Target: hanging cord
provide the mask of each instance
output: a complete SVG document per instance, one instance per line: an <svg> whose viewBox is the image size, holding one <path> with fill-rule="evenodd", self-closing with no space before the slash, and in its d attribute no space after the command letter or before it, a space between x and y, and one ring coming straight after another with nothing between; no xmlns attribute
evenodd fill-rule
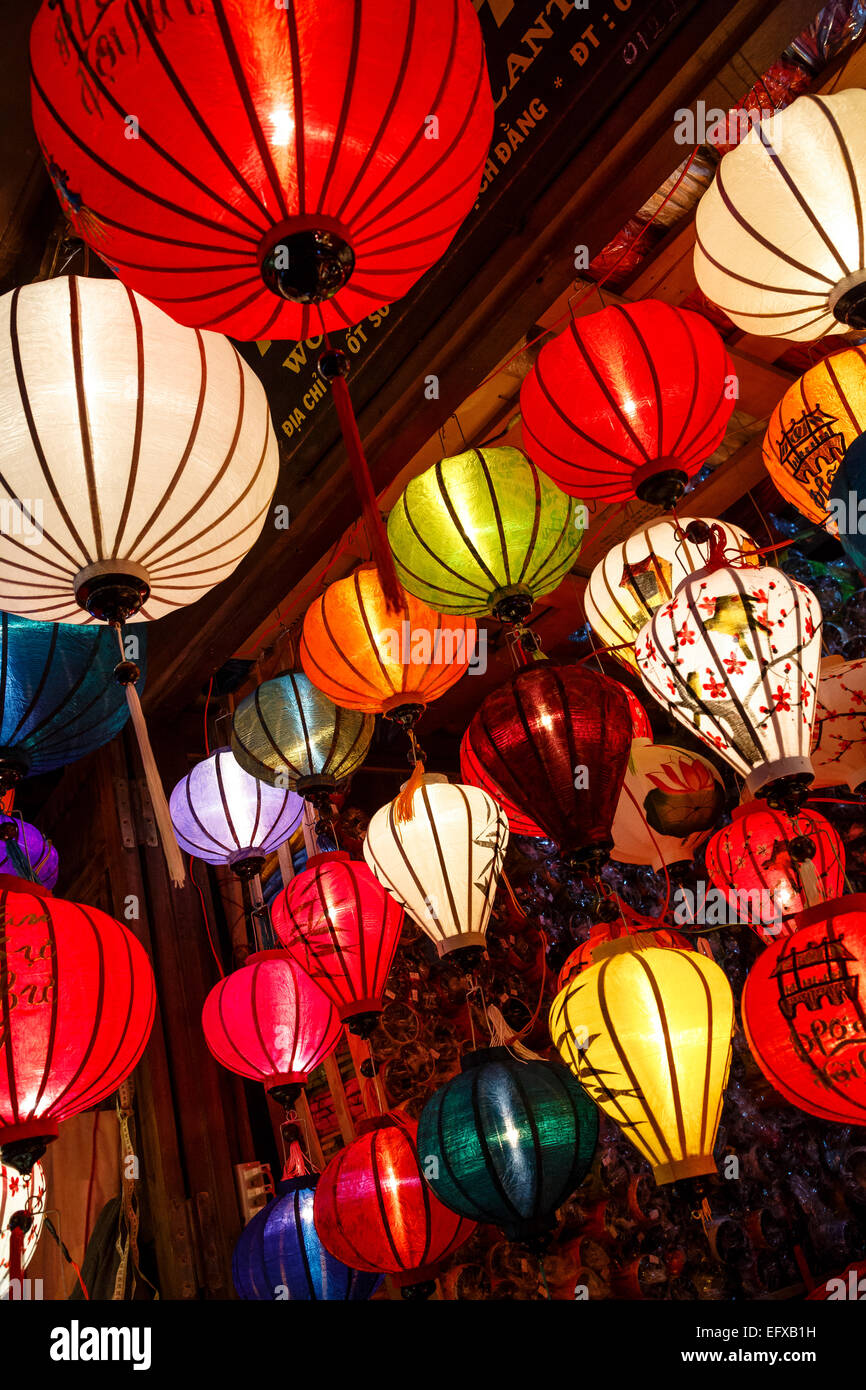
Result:
<svg viewBox="0 0 866 1390"><path fill-rule="evenodd" d="M221 977L225 977L225 972L215 946L212 934L203 891L194 874L193 862L191 859L190 877L198 892L200 898L202 914L211 951Z"/></svg>
<svg viewBox="0 0 866 1390"><path fill-rule="evenodd" d="M501 875L501 879L511 903L520 918L525 920L528 915L517 899L507 874L503 871Z"/></svg>
<svg viewBox="0 0 866 1390"><path fill-rule="evenodd" d="M371 1077L375 1090L380 1116L386 1114L386 1108L379 1075L379 1071L374 1058L371 1039L367 1038L367 1044L368 1054L371 1072Z"/></svg>
<svg viewBox="0 0 866 1390"><path fill-rule="evenodd" d="M490 1042L492 1047L504 1047L518 1060L525 1061L544 1060L539 1054L528 1048L520 1041L520 1035L508 1025L500 1009L494 1005L490 1005L485 1008L488 1026L490 1030Z"/></svg>
<svg viewBox="0 0 866 1390"><path fill-rule="evenodd" d="M208 734L208 712L214 681L213 674L210 679L205 703L204 714L204 740L206 757L210 755L209 739Z"/></svg>
<svg viewBox="0 0 866 1390"><path fill-rule="evenodd" d="M58 1246L64 1259L74 1268L80 1286L85 1299L89 1301L90 1296L83 1279L80 1267L72 1257L47 1214L43 1218L43 1224Z"/></svg>
<svg viewBox="0 0 866 1390"><path fill-rule="evenodd" d="M85 1215L84 1239L83 1244L86 1251L91 1232L91 1212L97 1165L97 1146L100 1115L100 1109L95 1109L92 1134L90 1176L89 1177Z"/></svg>
<svg viewBox="0 0 866 1390"><path fill-rule="evenodd" d="M156 820L168 872L174 886L180 888L185 884L185 871L182 855L176 839L160 775L150 742L146 723L135 684L140 674L137 666L126 657L120 623L112 623L117 639L121 660L115 671L115 678L124 685L131 722L134 729L145 774L149 795Z"/></svg>
<svg viewBox="0 0 866 1390"><path fill-rule="evenodd" d="M544 1262L544 1258L543 1254L538 1256L539 1268L541 1277L546 1297L548 1300L553 1301L548 1284Z"/></svg>
<svg viewBox="0 0 866 1390"><path fill-rule="evenodd" d="M422 785L425 772L422 752L419 746L413 729L408 727L407 732L410 743L413 768L410 778L394 800L394 821L398 825L410 822L414 816L413 805L415 794Z"/></svg>

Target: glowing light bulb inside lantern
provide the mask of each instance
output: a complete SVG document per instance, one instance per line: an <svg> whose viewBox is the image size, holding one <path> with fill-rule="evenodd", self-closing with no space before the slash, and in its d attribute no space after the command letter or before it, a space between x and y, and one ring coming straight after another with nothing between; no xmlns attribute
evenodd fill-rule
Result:
<svg viewBox="0 0 866 1390"><path fill-rule="evenodd" d="M270 114L273 129L272 130L271 140L274 145L285 147L289 145L294 133L294 121L290 112L287 108L275 108Z"/></svg>

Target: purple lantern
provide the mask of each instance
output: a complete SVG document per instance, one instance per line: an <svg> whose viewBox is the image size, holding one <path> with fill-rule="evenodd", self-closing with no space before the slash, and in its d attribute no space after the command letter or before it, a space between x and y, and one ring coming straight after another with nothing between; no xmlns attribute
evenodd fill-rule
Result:
<svg viewBox="0 0 866 1390"><path fill-rule="evenodd" d="M36 882L49 889L53 888L58 878L59 868L58 854L51 841L45 837L37 827L16 816L0 815L0 874L12 875Z"/></svg>
<svg viewBox="0 0 866 1390"><path fill-rule="evenodd" d="M221 748L199 763L175 787L170 797L169 810L179 845L192 856L212 865L228 865L241 877L248 878L259 872L264 858L292 835L302 820L304 800L293 791L268 785L247 773L235 759L229 748Z"/></svg>

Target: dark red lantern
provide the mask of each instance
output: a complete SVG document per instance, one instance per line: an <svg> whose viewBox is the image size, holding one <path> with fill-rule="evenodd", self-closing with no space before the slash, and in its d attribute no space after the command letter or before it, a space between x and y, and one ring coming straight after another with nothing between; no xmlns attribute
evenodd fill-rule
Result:
<svg viewBox="0 0 866 1390"><path fill-rule="evenodd" d="M471 739L473 724L464 733L460 746L460 760L461 778L466 784L480 788L493 798L502 808L508 820L510 832L515 835L519 835L536 838L544 838L545 832L529 817L523 814L488 774L482 762L475 753Z"/></svg>
<svg viewBox="0 0 866 1390"><path fill-rule="evenodd" d="M646 939L641 945L677 949L694 949L695 942L655 919L643 917L621 904L621 915L614 922L599 922L591 927L588 938L572 951L560 969L557 981L557 993L563 989L575 975L594 964L593 953L598 946L621 938L639 936Z"/></svg>
<svg viewBox="0 0 866 1390"><path fill-rule="evenodd" d="M632 735L632 718L626 694L619 683L577 665L563 665L545 660L520 668L507 683L488 695L470 723L466 738L489 780L490 792L495 798L497 785L523 816L535 820L544 836L555 841L572 865L601 865L611 848L611 825L625 775Z"/></svg>
<svg viewBox="0 0 866 1390"><path fill-rule="evenodd" d="M354 862L346 852L315 855L272 903L272 924L285 947L334 1004L339 1018L356 1034L369 1037L382 1010L382 997L403 923L403 909L386 891L364 862Z"/></svg>
<svg viewBox="0 0 866 1390"><path fill-rule="evenodd" d="M92 1107L112 1093L131 1073L144 1051L154 1020L155 990L153 971L144 948L127 928L100 910L54 898L45 887L5 874L0 877L0 1157L7 1164L27 1173L57 1134L59 1122Z"/></svg>
<svg viewBox="0 0 866 1390"><path fill-rule="evenodd" d="M202 1025L208 1048L219 1063L231 1071L260 1082L279 1104L290 1106L313 1071L336 1047L343 1028L330 1000L286 950L267 950L249 954L243 967L222 979L208 994L202 1013Z"/></svg>
<svg viewBox="0 0 866 1390"><path fill-rule="evenodd" d="M475 200L492 133L493 110L480 27L470 0L394 5L393 0L296 0L285 4L214 0L166 6L127 5L109 13L102 0L66 5L46 0L32 26L31 47L33 120L48 170L69 222L122 280L185 325L213 328L238 339L306 339L326 329L343 329L403 295L442 256Z"/></svg>
<svg viewBox="0 0 866 1390"><path fill-rule="evenodd" d="M796 931L763 951L748 974L742 996L741 1013L748 1043L755 1060L775 1089L799 1109L841 1124L866 1125L866 895L852 895L807 909L796 918Z"/></svg>
<svg viewBox="0 0 866 1390"><path fill-rule="evenodd" d="M607 308L573 321L561 334L544 345L533 368L524 381L520 395L524 446L535 464L572 496L617 501L637 496L646 501L667 504L674 500L722 441L735 402L733 366L716 329L700 315L653 299Z"/></svg>
<svg viewBox="0 0 866 1390"><path fill-rule="evenodd" d="M845 889L845 854L842 840L830 822L818 812L806 808L792 817L781 810L771 810L763 800L735 807L731 823L715 833L706 846L706 867L713 885L731 899L740 919L748 922L762 939L771 943L793 930L792 920L809 906L838 897Z"/></svg>
<svg viewBox="0 0 866 1390"><path fill-rule="evenodd" d="M325 1249L352 1268L389 1274L402 1286L428 1290L438 1264L467 1239L475 1229L474 1223L452 1212L437 1199L424 1178L417 1148L417 1123L400 1111L360 1122L357 1139L334 1156L324 1170L316 1188L314 1214L316 1230Z"/></svg>

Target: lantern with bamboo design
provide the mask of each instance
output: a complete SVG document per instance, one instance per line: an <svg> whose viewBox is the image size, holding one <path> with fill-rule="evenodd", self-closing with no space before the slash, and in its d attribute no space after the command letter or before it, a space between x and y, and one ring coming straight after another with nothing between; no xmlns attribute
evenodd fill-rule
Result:
<svg viewBox="0 0 866 1390"><path fill-rule="evenodd" d="M822 659L816 699L817 711L814 725L811 757L815 773L815 788L846 785L854 792L866 786L866 659L847 663L833 654Z"/></svg>
<svg viewBox="0 0 866 1390"><path fill-rule="evenodd" d="M535 464L572 496L618 502L633 496L658 504L670 504L721 443L735 402L733 367L717 330L700 315L652 299L611 306L576 320L542 347L535 365L523 382L520 398L524 446Z"/></svg>
<svg viewBox="0 0 866 1390"><path fill-rule="evenodd" d="M721 159L713 182L698 204L696 219L695 274L702 292L740 328L753 334L808 341L866 326L866 275L862 210L866 189L866 91L851 89L827 95L805 94L767 120L757 121L744 140Z"/></svg>
<svg viewBox="0 0 866 1390"><path fill-rule="evenodd" d="M667 866L691 862L696 850L706 839L717 821L725 802L725 791L721 776L711 762L697 754L672 746L653 743L651 739L637 738L632 742L622 791L612 825L613 846L610 857L620 863L648 865L658 871Z"/></svg>
<svg viewBox="0 0 866 1390"><path fill-rule="evenodd" d="M564 493L515 447L476 448L441 460L408 483L392 509L388 521L388 536L400 581L407 590L438 612L479 616L490 614L506 622L520 622L528 616L535 599L555 589L576 562L585 532L585 508Z"/></svg>
<svg viewBox="0 0 866 1390"><path fill-rule="evenodd" d="M625 773L631 739L632 719L626 694L620 684L579 665L565 665L542 659L518 670L509 681L486 697L470 724L467 738L491 788L498 785L523 817L533 820L573 864L601 866L612 844L611 828Z"/></svg>
<svg viewBox="0 0 866 1390"><path fill-rule="evenodd" d="M748 1044L758 1066L777 1091L799 1109L839 1124L866 1125L866 1072L863 1065L866 1033L866 895L838 898L805 910L794 920L795 931L763 951L749 972L743 991L741 1011Z"/></svg>
<svg viewBox="0 0 866 1390"><path fill-rule="evenodd" d="M262 1084L272 1098L289 1110L313 1071L335 1050L342 1034L342 1024L330 1000L286 950L268 950L251 953L242 967L219 981L208 994L202 1012L202 1026L207 1046L217 1061L227 1069Z"/></svg>
<svg viewBox="0 0 866 1390"><path fill-rule="evenodd" d="M587 619L593 631L611 655L633 670L637 670L634 643L640 631L662 605L671 599L682 581L707 563L712 527L721 528L726 554L756 565L760 563L755 542L741 529L729 523L700 518L662 517L642 526L623 542L612 546L591 572L584 595L584 606Z"/></svg>
<svg viewBox="0 0 866 1390"><path fill-rule="evenodd" d="M576 976L557 994L550 1011L550 1030L554 1044L593 1100L622 1128L626 1136L651 1165L658 1185L716 1172L713 1151L730 1063L734 1000L726 976L719 966L698 951L633 946L635 938L624 937L596 948L593 964Z"/></svg>
<svg viewBox="0 0 866 1390"><path fill-rule="evenodd" d="M802 803L814 775L809 757L820 653L822 613L815 595L781 571L769 567L758 570L724 564L722 535L715 533L718 547L707 566L686 580L640 633L634 646L640 674L649 692L681 722L724 758L745 779L749 792L791 807Z"/></svg>
<svg viewBox="0 0 866 1390"><path fill-rule="evenodd" d="M822 525L828 521L831 491L847 449L866 428L866 348L851 346L824 358L809 369L787 389L771 415L763 443L763 460L776 488L782 496L811 521Z"/></svg>
<svg viewBox="0 0 866 1390"><path fill-rule="evenodd" d="M280 941L335 1005L339 1017L353 1033L366 1038L375 1028L383 1008L383 995L404 920L401 908L364 863L353 862L345 852L314 855L271 904L272 922Z"/></svg>
<svg viewBox="0 0 866 1390"><path fill-rule="evenodd" d="M433 941L440 957L458 950L483 950L496 890L502 870L510 830L505 813L491 797L476 787L450 783L442 774L424 774L407 807L399 798L380 808L371 819L364 844L364 858L378 880Z"/></svg>
<svg viewBox="0 0 866 1390"><path fill-rule="evenodd" d="M586 1093L563 1065L533 1056L516 1056L504 1045L463 1053L460 1073L432 1094L420 1115L417 1141L427 1179L435 1195L450 1209L472 1220L502 1227L507 1239L544 1244L552 1231L556 1211L582 1182L592 1161L598 1137L598 1113Z"/></svg>
<svg viewBox="0 0 866 1390"><path fill-rule="evenodd" d="M749 923L764 942L772 943L794 930L795 917L807 908L835 897L844 891L845 857L843 841L828 820L818 812L804 807L791 817L780 809L772 810L763 802L750 802L733 809L731 824L718 831L707 844L705 859L709 880L731 900L732 894L738 919Z"/></svg>

